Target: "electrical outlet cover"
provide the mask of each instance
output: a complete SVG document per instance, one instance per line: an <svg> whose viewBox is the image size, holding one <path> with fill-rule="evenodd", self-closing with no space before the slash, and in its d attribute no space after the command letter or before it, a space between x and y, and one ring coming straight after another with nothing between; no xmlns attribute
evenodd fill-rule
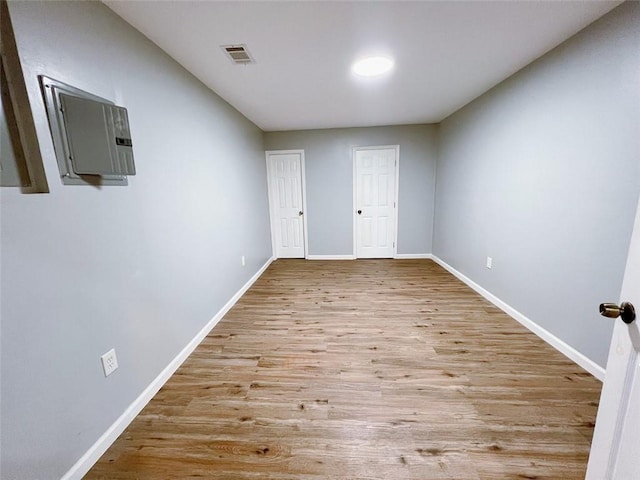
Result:
<svg viewBox="0 0 640 480"><path fill-rule="evenodd" d="M118 364L115 349L112 349L100 357L101 359L105 377L109 376L112 373L118 368Z"/></svg>

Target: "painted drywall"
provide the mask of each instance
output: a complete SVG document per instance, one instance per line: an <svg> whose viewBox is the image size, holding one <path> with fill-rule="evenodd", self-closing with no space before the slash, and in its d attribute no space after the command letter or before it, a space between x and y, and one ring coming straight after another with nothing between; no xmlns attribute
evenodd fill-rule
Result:
<svg viewBox="0 0 640 480"><path fill-rule="evenodd" d="M640 3L629 1L444 121L440 126L434 237L434 254L601 366L605 366L613 324L597 315L599 302L618 300L640 186L640 62ZM493 269L485 268L486 256L493 257Z"/></svg>
<svg viewBox="0 0 640 480"><path fill-rule="evenodd" d="M22 195L15 189L1 190L1 357L2 479L60 479L214 315L271 256L263 133L100 2L13 2L9 5L51 192L44 195ZM43 103L36 76L42 73L125 106L129 113L137 172L127 187L63 186L60 181ZM120 368L108 378L104 378L99 356L115 347ZM247 266L241 267L240 256L246 256Z"/></svg>
<svg viewBox="0 0 640 480"><path fill-rule="evenodd" d="M436 127L432 125L411 125L378 127L272 132L265 133L265 147L269 150L303 149L305 154L308 242L310 255L353 255L353 147L364 146L399 145L398 254L427 254L432 252L432 237L436 155Z"/></svg>

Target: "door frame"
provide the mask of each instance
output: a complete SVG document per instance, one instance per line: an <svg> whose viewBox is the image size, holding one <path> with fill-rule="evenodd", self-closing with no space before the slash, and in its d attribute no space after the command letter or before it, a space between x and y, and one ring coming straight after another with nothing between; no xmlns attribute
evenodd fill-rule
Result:
<svg viewBox="0 0 640 480"><path fill-rule="evenodd" d="M305 154L303 149L290 149L288 150L266 150L265 155L268 195L271 239L272 247L272 257L277 259L276 252L276 240L274 221L275 221L274 208L274 193L271 184L271 169L269 159L270 155L287 154L299 154L301 161L301 182L300 180L302 199L303 223L303 238L304 258L307 259L309 254L308 252L307 217L306 188L305 161Z"/></svg>
<svg viewBox="0 0 640 480"><path fill-rule="evenodd" d="M398 220L399 200L399 163L400 159L399 150L399 144L394 145L364 146L358 146L352 147L353 181L352 221L353 223L353 258L357 260L357 241L358 237L357 224L357 168L356 155L358 151L389 149L395 150L395 181L394 187L395 191L394 198L394 212L393 216L394 220L393 245L393 258L396 258L397 254Z"/></svg>

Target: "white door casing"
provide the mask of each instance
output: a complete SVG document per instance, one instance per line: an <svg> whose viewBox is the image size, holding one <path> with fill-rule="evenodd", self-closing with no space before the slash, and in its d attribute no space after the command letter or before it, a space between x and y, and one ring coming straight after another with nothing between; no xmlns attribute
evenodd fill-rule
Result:
<svg viewBox="0 0 640 480"><path fill-rule="evenodd" d="M398 174L399 146L361 147L354 148L354 251L356 258L392 258L396 255Z"/></svg>
<svg viewBox="0 0 640 480"><path fill-rule="evenodd" d="M273 253L276 258L305 258L307 250L306 227L306 203L304 187L304 150L288 150L284 151L266 151L268 185Z"/></svg>
<svg viewBox="0 0 640 480"><path fill-rule="evenodd" d="M615 324L600 401L587 471L587 480L623 480L640 479L640 317L628 325L619 318L614 320ZM640 203L639 201L624 277L620 302L624 301L631 302L640 311Z"/></svg>

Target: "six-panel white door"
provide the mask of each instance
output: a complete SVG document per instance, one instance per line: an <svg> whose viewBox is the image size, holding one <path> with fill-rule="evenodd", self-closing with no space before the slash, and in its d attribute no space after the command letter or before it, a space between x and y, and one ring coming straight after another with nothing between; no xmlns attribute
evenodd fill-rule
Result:
<svg viewBox="0 0 640 480"><path fill-rule="evenodd" d="M355 177L356 181L355 190L355 234L356 258L393 258L395 253L396 217L396 187L397 147L381 147L377 148L355 148Z"/></svg>
<svg viewBox="0 0 640 480"><path fill-rule="evenodd" d="M640 317L628 325L620 319L616 319L609 354L588 466L586 478L590 480L625 480L640 479ZM640 201L639 203L627 261L620 301L631 302L638 310L636 315L640 315Z"/></svg>
<svg viewBox="0 0 640 480"><path fill-rule="evenodd" d="M272 152L267 152L267 161L271 218L272 240L274 244L274 253L277 258L305 258L303 193L302 189L303 183L303 152L288 152L284 153Z"/></svg>

